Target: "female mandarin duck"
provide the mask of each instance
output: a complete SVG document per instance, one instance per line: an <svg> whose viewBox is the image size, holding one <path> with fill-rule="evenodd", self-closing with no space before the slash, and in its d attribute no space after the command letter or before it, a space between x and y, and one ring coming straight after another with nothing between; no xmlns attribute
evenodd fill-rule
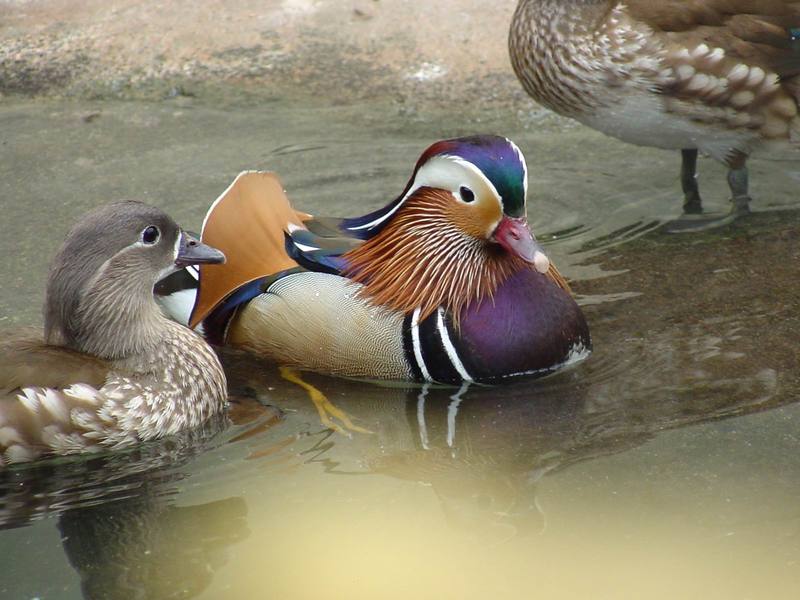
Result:
<svg viewBox="0 0 800 600"><path fill-rule="evenodd" d="M0 466L31 460L46 454L66 454L119 448L135 442L169 435L199 425L226 405L226 379L216 355L200 336L164 316L153 298L154 283L171 272L191 264L223 263L224 255L183 233L173 220L160 210L135 201L106 205L87 214L72 228L51 266L46 291L44 341L14 340L0 344Z"/></svg>
<svg viewBox="0 0 800 600"><path fill-rule="evenodd" d="M509 45L513 68L528 93L542 105L600 131L632 144L682 150L681 178L685 213L701 213L702 207L696 179L696 158L699 150L729 167L728 182L732 193L733 215L748 212L749 198L746 159L760 142L800 143L800 0L520 0L510 28Z"/></svg>
<svg viewBox="0 0 800 600"><path fill-rule="evenodd" d="M527 166L519 149L505 137L479 136L437 142L424 152L402 194L386 206L362 217L350 219L315 218L292 209L278 180L269 173L243 172L210 209L203 226L202 239L224 251L229 261L223 269L200 268L199 289L190 324L202 323L209 339L243 347L284 365L348 376L447 383L495 382L517 374L542 375L589 353L590 337L586 321L562 279L533 238L526 221Z"/></svg>

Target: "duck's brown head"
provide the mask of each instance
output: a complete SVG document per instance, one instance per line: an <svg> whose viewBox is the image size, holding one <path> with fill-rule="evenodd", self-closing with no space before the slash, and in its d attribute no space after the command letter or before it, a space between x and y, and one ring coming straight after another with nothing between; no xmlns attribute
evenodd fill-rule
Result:
<svg viewBox="0 0 800 600"><path fill-rule="evenodd" d="M221 252L201 243L186 233L162 210L139 202L119 202L100 207L87 213L73 226L51 265L47 286L44 313L46 342L63 345L108 359L119 359L146 350L159 341L158 325L162 317L151 292L155 283L174 269L191 264L220 263L226 259Z"/></svg>

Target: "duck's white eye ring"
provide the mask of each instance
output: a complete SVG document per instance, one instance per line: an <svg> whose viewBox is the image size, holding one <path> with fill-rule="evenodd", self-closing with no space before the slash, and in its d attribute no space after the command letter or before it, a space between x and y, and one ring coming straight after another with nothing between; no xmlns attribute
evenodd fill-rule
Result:
<svg viewBox="0 0 800 600"><path fill-rule="evenodd" d="M160 233L159 229L155 226L151 225L144 229L141 234L141 239L144 244L148 245L152 245L158 242L160 237Z"/></svg>
<svg viewBox="0 0 800 600"><path fill-rule="evenodd" d="M475 195L473 191L469 188L465 186L461 186L459 189L459 193L463 201L467 203L472 203L475 199Z"/></svg>

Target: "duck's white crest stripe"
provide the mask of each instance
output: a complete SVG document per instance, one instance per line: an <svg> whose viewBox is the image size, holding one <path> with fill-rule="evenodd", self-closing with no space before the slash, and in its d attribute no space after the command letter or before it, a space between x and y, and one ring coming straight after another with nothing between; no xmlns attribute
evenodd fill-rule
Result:
<svg viewBox="0 0 800 600"><path fill-rule="evenodd" d="M369 229L380 224L391 217L405 202L409 196L422 186L414 184L409 190L395 206L388 212L374 220L366 224L346 228L349 230L353 231L365 229Z"/></svg>
<svg viewBox="0 0 800 600"><path fill-rule="evenodd" d="M437 327L443 346L452 365L456 370L461 378L466 382L470 382L474 381L463 365L451 340L444 321L444 310L440 307L437 311Z"/></svg>
<svg viewBox="0 0 800 600"><path fill-rule="evenodd" d="M416 308L412 315L411 328L412 344L416 361L424 379L429 382L433 381L433 380L426 366L422 355L419 328L419 319L421 308Z"/></svg>
<svg viewBox="0 0 800 600"><path fill-rule="evenodd" d="M429 441L425 418L425 401L429 387L427 383L423 385L421 392L418 396L417 413L417 418L421 444L424 450L429 450Z"/></svg>
<svg viewBox="0 0 800 600"><path fill-rule="evenodd" d="M464 382L456 394L451 397L452 402L448 405L447 426L447 445L452 448L455 442L456 425L455 421L460 403L462 402L462 396L470 386L469 382Z"/></svg>

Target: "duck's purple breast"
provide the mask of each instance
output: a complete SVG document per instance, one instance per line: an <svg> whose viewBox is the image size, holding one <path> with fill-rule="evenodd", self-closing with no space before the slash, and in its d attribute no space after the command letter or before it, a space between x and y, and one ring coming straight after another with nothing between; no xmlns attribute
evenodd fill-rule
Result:
<svg viewBox="0 0 800 600"><path fill-rule="evenodd" d="M520 374L545 374L559 367L576 352L591 350L591 340L587 323L580 309L570 294L561 289L545 276L532 269L524 269L512 276L499 287L493 298L468 306L462 314L459 331L453 332L458 352L467 370L475 380L489 382Z"/></svg>

